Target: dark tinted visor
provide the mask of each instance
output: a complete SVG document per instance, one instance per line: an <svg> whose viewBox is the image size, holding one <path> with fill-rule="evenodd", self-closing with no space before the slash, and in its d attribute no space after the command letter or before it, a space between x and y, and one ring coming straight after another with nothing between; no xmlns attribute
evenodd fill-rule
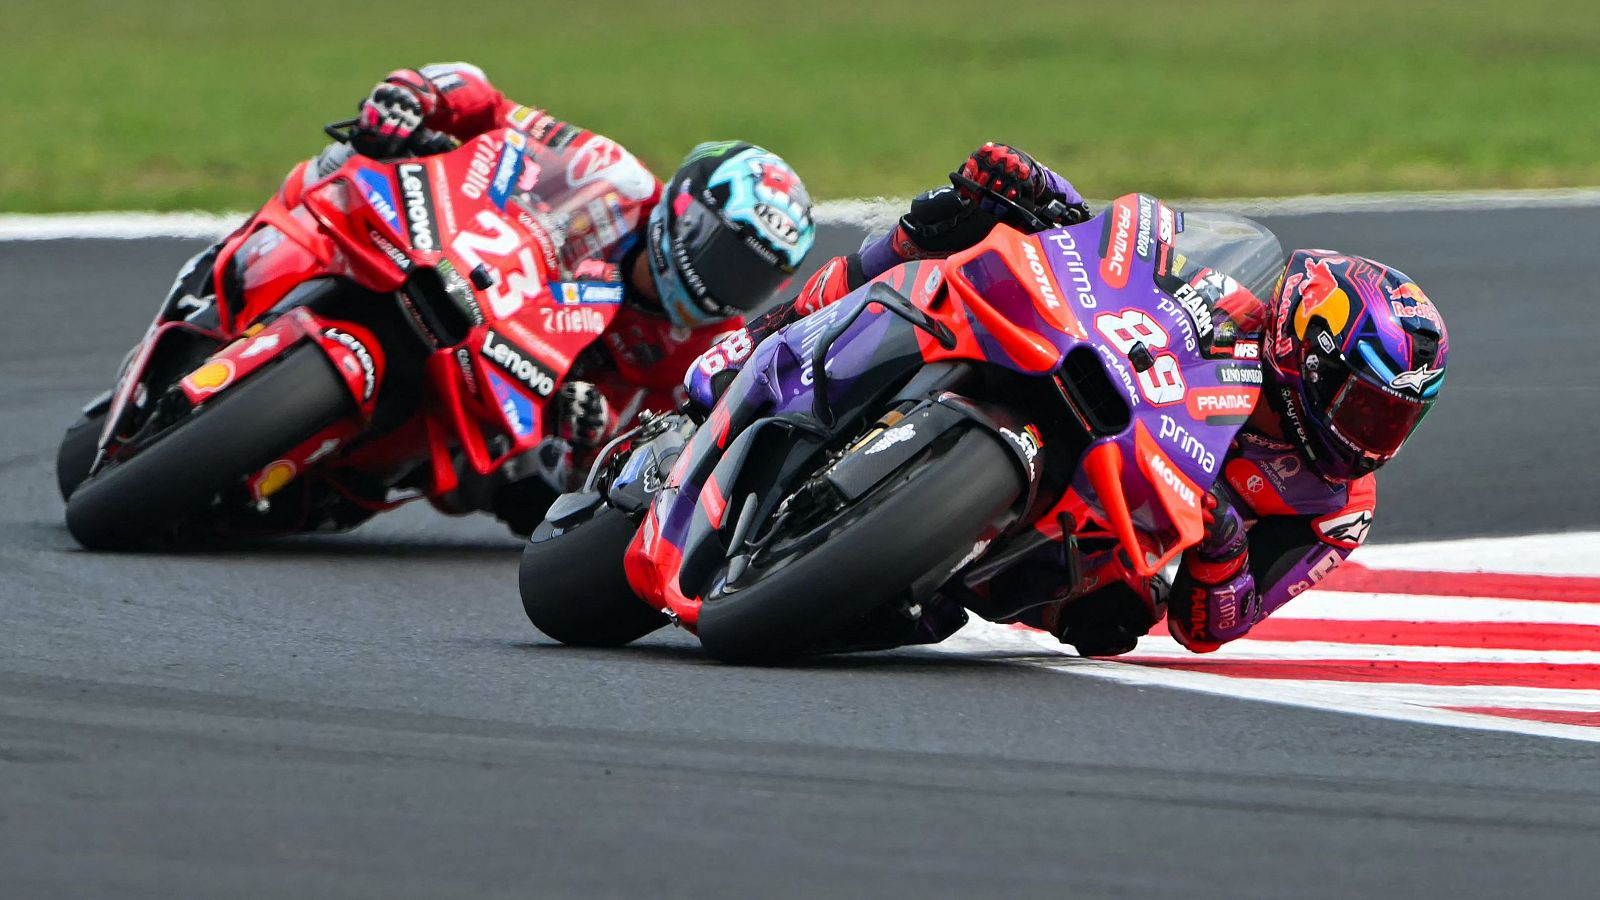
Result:
<svg viewBox="0 0 1600 900"><path fill-rule="evenodd" d="M673 225L673 255L686 289L700 301L738 312L751 311L761 306L791 275L782 269L778 255L755 244L756 239L737 230L695 198L676 218Z"/></svg>
<svg viewBox="0 0 1600 900"><path fill-rule="evenodd" d="M1349 377L1326 413L1329 425L1336 434L1366 454L1386 460L1395 455L1427 410L1427 404L1402 397L1357 377Z"/></svg>

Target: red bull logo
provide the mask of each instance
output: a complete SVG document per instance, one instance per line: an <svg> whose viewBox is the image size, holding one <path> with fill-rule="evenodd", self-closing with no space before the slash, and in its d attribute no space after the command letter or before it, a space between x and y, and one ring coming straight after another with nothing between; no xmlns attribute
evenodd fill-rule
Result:
<svg viewBox="0 0 1600 900"><path fill-rule="evenodd" d="M1393 300L1411 301L1416 303L1425 304L1430 303L1426 295L1415 283L1406 282L1388 289L1389 296Z"/></svg>
<svg viewBox="0 0 1600 900"><path fill-rule="evenodd" d="M1304 278L1299 285L1300 303L1293 316L1294 331L1297 337L1304 338L1311 318L1318 315L1325 320L1333 334L1341 334L1349 321L1351 312L1350 299L1331 270L1332 259L1306 260Z"/></svg>
<svg viewBox="0 0 1600 900"><path fill-rule="evenodd" d="M1438 312L1424 292L1413 282L1406 282L1388 289L1391 309L1395 316L1402 318L1420 318L1431 322L1442 332L1444 326Z"/></svg>

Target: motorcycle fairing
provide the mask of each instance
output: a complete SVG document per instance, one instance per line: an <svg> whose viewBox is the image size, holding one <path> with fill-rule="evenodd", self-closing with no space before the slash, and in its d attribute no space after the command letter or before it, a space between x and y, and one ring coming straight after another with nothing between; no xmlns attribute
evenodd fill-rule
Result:
<svg viewBox="0 0 1600 900"><path fill-rule="evenodd" d="M1052 376L1074 348L1086 347L1110 384L1120 383L1128 411L1123 428L1090 441L1063 496L1034 523L1043 532L1064 519L1085 533L1109 534L1120 540L1127 567L1145 579L1201 536L1200 493L1209 489L1242 417L1207 415L1209 408L1190 399L1191 391L1207 391L1216 410L1254 402L1260 367L1254 360L1210 360L1201 317L1217 314L1186 294L1182 302L1156 280L1173 270L1178 216L1152 198L1130 194L1111 207L1118 214L1029 236L1000 225L984 241L943 261L908 264L874 279L910 291L911 303L945 325L956 340L947 343L879 309L865 308L826 352L829 402L867 381L863 395L921 365L953 360L988 363L1027 375ZM733 474L721 467L730 432L738 435L760 416L786 417L793 428L815 429L811 351L826 329L869 303L869 285L774 335L760 345L680 459L665 489L657 494L628 554L629 580L643 597L692 626L701 600L686 593L681 571L691 555L702 570L738 496L726 489ZM1035 484L1043 462L1038 433L1010 435ZM918 361L879 347L909 338L917 343Z"/></svg>

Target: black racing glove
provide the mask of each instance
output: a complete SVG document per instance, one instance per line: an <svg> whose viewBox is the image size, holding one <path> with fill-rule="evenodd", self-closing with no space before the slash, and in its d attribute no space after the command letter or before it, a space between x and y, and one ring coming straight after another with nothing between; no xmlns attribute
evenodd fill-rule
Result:
<svg viewBox="0 0 1600 900"><path fill-rule="evenodd" d="M1047 226L1072 225L1090 218L1090 210L1072 184L1019 149L1003 144L989 142L975 150L952 177L955 187L934 189L915 198L907 215L901 218L898 251L903 258L946 255L969 247L983 239L998 221L1023 230L1032 231L1034 223L1025 220L1010 206L992 197L989 190L1034 211Z"/></svg>
<svg viewBox="0 0 1600 900"><path fill-rule="evenodd" d="M350 143L359 154L381 159L398 157L407 153L414 135L424 133L423 122L437 109L439 94L432 82L415 70L398 70L374 87L361 104Z"/></svg>

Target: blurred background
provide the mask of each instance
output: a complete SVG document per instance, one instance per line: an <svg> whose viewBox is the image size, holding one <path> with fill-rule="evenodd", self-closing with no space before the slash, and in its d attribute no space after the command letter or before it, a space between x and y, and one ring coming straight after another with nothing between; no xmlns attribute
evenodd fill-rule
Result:
<svg viewBox="0 0 1600 900"><path fill-rule="evenodd" d="M510 97L611 135L663 174L700 140L738 137L762 143L792 160L819 199L909 195L935 183L985 138L1014 142L1063 172L1095 198L1141 189L1170 197L1224 197L1360 191L1600 184L1600 116L1592 115L1600 85L1600 19L1591 0L1529 0L1518 4L1423 0L1134 0L980 5L960 0L821 0L784 4L699 0L694 3L392 0L382 3L234 0L5 0L6 25L0 37L0 129L8 149L0 170L0 211L253 208L290 166L322 145L321 123L350 116L369 87L391 68L459 59L477 63Z"/></svg>

